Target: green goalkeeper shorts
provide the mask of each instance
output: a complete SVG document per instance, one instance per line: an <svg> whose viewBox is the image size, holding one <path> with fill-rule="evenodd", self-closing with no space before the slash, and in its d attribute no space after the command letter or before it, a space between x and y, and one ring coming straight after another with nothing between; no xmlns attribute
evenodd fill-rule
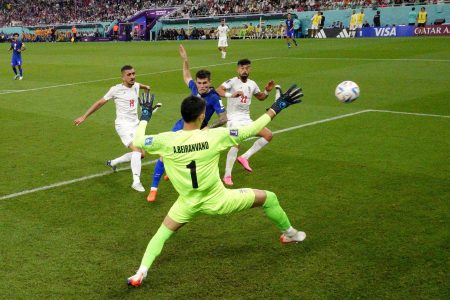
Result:
<svg viewBox="0 0 450 300"><path fill-rule="evenodd" d="M255 195L252 189L248 188L244 188L242 189L224 189L219 195L204 202L200 202L190 203L187 199L178 198L169 211L168 216L173 220L181 224L191 221L194 216L199 213L210 215L225 215L251 208L255 199Z"/></svg>

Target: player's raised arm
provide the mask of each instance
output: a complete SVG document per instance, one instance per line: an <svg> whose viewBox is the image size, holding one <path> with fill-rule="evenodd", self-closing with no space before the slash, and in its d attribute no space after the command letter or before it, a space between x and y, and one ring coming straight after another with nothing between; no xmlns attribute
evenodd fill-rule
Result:
<svg viewBox="0 0 450 300"><path fill-rule="evenodd" d="M97 101L87 110L85 114L81 116L74 120L74 124L75 126L79 126L82 123L92 114L103 106L103 105L108 101L103 98L101 98L101 99Z"/></svg>
<svg viewBox="0 0 450 300"><path fill-rule="evenodd" d="M274 88L275 84L273 80L270 80L265 87L264 91L262 92L256 93L255 96L258 100L265 100L268 96L270 92Z"/></svg>
<svg viewBox="0 0 450 300"><path fill-rule="evenodd" d="M183 45L180 45L179 48L179 54L183 61L183 78L186 84L189 85L189 83L192 79L189 66L187 53Z"/></svg>

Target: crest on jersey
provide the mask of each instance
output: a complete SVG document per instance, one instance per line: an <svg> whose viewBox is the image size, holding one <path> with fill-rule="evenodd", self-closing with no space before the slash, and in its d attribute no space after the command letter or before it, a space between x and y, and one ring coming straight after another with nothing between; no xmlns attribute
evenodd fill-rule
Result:
<svg viewBox="0 0 450 300"><path fill-rule="evenodd" d="M238 129L230 129L230 136L236 136L237 138L238 134Z"/></svg>
<svg viewBox="0 0 450 300"><path fill-rule="evenodd" d="M145 145L151 145L153 142L153 137L149 137L145 139Z"/></svg>

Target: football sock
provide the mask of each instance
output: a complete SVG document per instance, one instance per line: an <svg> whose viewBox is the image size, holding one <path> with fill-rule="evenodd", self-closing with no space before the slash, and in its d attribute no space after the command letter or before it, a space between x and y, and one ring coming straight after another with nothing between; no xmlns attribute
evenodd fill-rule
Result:
<svg viewBox="0 0 450 300"><path fill-rule="evenodd" d="M266 200L264 204L263 203L263 208L265 213L272 222L275 223L278 228L283 232L290 228L291 226L290 222L286 214L280 205L277 196L272 192L266 190Z"/></svg>
<svg viewBox="0 0 450 300"><path fill-rule="evenodd" d="M21 66L18 66L20 73L21 78L23 76L23 72Z"/></svg>
<svg viewBox="0 0 450 300"><path fill-rule="evenodd" d="M250 148L242 155L245 159L249 159L250 157L270 142L265 139L266 138L261 137L253 144L251 148Z"/></svg>
<svg viewBox="0 0 450 300"><path fill-rule="evenodd" d="M164 173L165 167L164 169L164 164L160 159L156 162L153 175L153 179L151 187L153 188L157 188L161 179L161 178Z"/></svg>
<svg viewBox="0 0 450 300"><path fill-rule="evenodd" d="M162 223L160 227L149 243L144 254L141 264L140 270L144 271L146 269L150 268L156 257L159 256L164 245L164 244L175 232L169 229Z"/></svg>
<svg viewBox="0 0 450 300"><path fill-rule="evenodd" d="M16 67L13 66L12 68L15 74L16 76L17 74L17 72Z"/></svg>
<svg viewBox="0 0 450 300"><path fill-rule="evenodd" d="M232 169L238 154L239 149L236 147L231 147L227 155L225 172L225 176L231 176Z"/></svg>
<svg viewBox="0 0 450 300"><path fill-rule="evenodd" d="M292 40L297 47L297 43L295 39L292 39Z"/></svg>
<svg viewBox="0 0 450 300"><path fill-rule="evenodd" d="M130 162L132 155L133 152L129 152L115 159L111 160L111 165L114 166L120 163Z"/></svg>
<svg viewBox="0 0 450 300"><path fill-rule="evenodd" d="M141 152L135 151L132 152L131 161L131 169L133 176L133 183L140 182L141 166Z"/></svg>

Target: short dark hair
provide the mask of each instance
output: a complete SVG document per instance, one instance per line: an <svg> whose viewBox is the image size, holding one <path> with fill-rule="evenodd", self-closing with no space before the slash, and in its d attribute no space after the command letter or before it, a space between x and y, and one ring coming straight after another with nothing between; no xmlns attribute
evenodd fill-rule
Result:
<svg viewBox="0 0 450 300"><path fill-rule="evenodd" d="M200 115L200 114L204 112L206 106L206 102L202 98L195 96L191 95L186 98L182 101L181 108L181 114L183 118L184 122L189 123L195 121Z"/></svg>
<svg viewBox="0 0 450 300"><path fill-rule="evenodd" d="M251 63L252 62L248 59L242 59L238 61L237 64L239 66L250 65Z"/></svg>
<svg viewBox="0 0 450 300"><path fill-rule="evenodd" d="M13 36L19 36L19 33L14 33Z"/></svg>
<svg viewBox="0 0 450 300"><path fill-rule="evenodd" d="M122 74L125 70L126 71L133 69L134 68L130 65L126 65L122 67L121 70Z"/></svg>
<svg viewBox="0 0 450 300"><path fill-rule="evenodd" d="M206 77L209 81L211 79L211 75L210 71L206 70L199 70L196 74L196 78L201 79L205 79Z"/></svg>

